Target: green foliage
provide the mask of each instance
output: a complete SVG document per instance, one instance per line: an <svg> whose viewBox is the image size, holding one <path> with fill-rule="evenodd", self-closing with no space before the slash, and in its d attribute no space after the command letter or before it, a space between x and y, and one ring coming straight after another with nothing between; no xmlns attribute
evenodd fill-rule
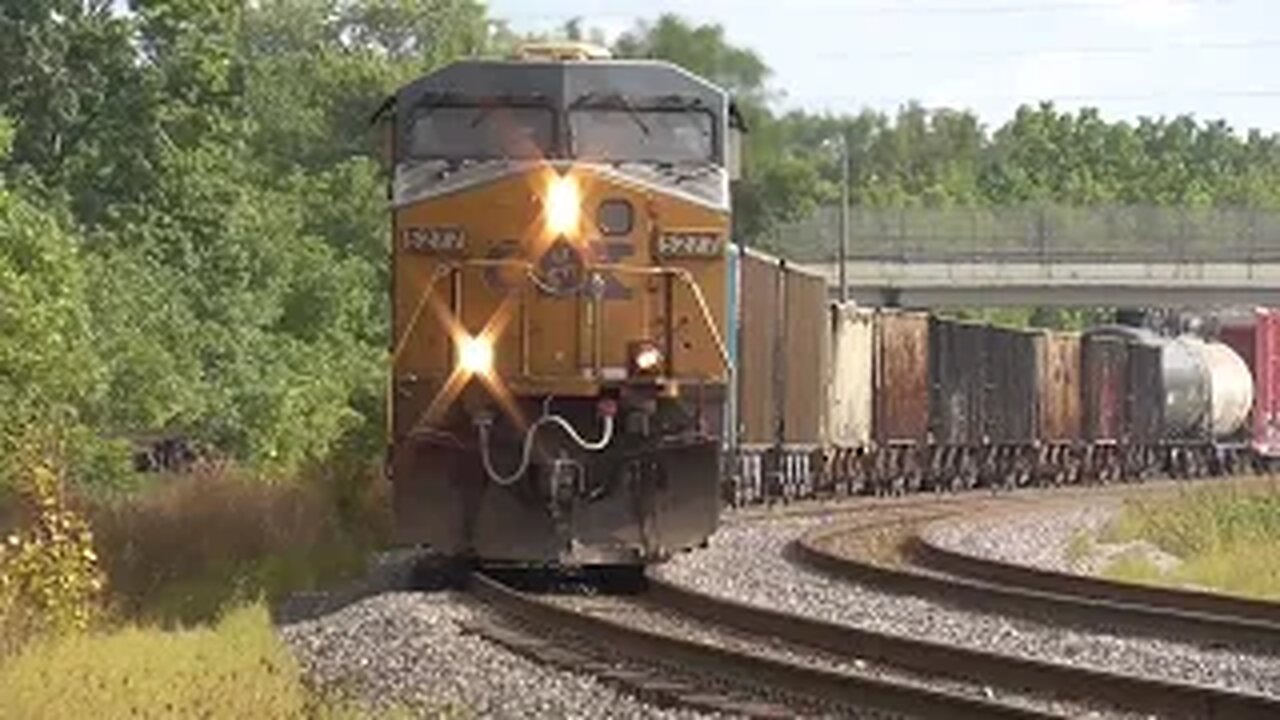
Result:
<svg viewBox="0 0 1280 720"><path fill-rule="evenodd" d="M29 642L86 630L99 609L98 600L103 587L103 577L94 548L93 536L84 518L69 507L60 467L40 441L26 438L16 454L17 493L26 507L27 524L0 540L0 657L10 654Z"/></svg>
<svg viewBox="0 0 1280 720"><path fill-rule="evenodd" d="M105 2L34 0L0 7L0 162L0 415L0 433L11 435L33 426L65 428L72 480L93 487L129 486L126 445L131 439L180 434L250 466L288 473L346 448L376 448L383 414L380 382L387 332L385 177L377 161L370 115L394 87L460 55L501 55L521 40L475 0L134 0L125 14ZM997 206L1035 202L1079 204L1103 202L1280 207L1280 141L1256 132L1243 137L1222 124L1181 118L1114 124L1091 110L1068 114L1048 104L1024 108L1006 125L990 132L969 112L908 105L892 116L873 112L844 116L775 112L768 65L756 52L731 42L723 28L666 15L638 24L614 43L618 56L669 59L730 89L749 126L744 179L734 188L739 234L782 253L802 253L789 226L839 197L841 169L832 139L848 143L853 203L863 207ZM600 33L570 21L556 36L599 39ZM1081 317L1027 317L1028 321L1057 326L1079 324Z"/></svg>
<svg viewBox="0 0 1280 720"><path fill-rule="evenodd" d="M85 295L86 280L78 246L57 217L21 195L0 185L0 380L0 447L36 425L74 425L80 400L98 393L102 378L91 341L91 318Z"/></svg>
<svg viewBox="0 0 1280 720"><path fill-rule="evenodd" d="M1128 501L1121 515L1101 537L1105 542L1145 540L1183 560L1176 568L1164 573L1146 558L1123 556L1105 572L1111 577L1132 581L1211 588L1226 592L1270 599L1280 598L1280 566L1274 561L1280 551L1280 489L1273 483L1263 488L1210 487L1180 493L1173 497Z"/></svg>
<svg viewBox="0 0 1280 720"><path fill-rule="evenodd" d="M230 611L213 626L171 631L147 627L127 627L104 633L71 636L35 645L0 668L0 717L28 719L94 717L174 718L178 717L231 718L257 717L295 720L369 717L356 706L317 697L304 686L299 666L278 637L262 603Z"/></svg>
<svg viewBox="0 0 1280 720"><path fill-rule="evenodd" d="M369 114L395 86L451 58L484 50L487 32L483 6L468 0L409 2L393 0L135 0L128 15L111 12L110 4L41 0L0 10L0 90L6 119L0 128L0 297L0 429L72 423L83 438L136 438L181 434L241 460L286 472L330 453L353 433L376 437L382 419L379 379L386 332L386 220L384 179L372 154ZM90 485L117 484L126 468L121 444L98 442L75 453L85 469L71 474Z"/></svg>

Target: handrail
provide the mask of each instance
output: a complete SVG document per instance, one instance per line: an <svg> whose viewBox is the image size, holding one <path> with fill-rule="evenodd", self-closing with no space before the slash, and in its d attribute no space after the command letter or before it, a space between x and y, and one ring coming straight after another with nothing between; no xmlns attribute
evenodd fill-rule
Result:
<svg viewBox="0 0 1280 720"><path fill-rule="evenodd" d="M686 285L692 294L718 353L720 362L727 373L733 373L732 363L726 344L717 327L709 305L703 292L688 269L659 266L643 266L611 264L591 264L583 269L588 273L600 272L652 276L672 276ZM468 268L515 268L524 270L526 280L538 287L543 287L535 271L535 265L531 261L508 258L475 258L458 261L450 261L439 264L423 292L404 332L398 341L392 355L392 364L397 359L406 345L438 281L456 270Z"/></svg>

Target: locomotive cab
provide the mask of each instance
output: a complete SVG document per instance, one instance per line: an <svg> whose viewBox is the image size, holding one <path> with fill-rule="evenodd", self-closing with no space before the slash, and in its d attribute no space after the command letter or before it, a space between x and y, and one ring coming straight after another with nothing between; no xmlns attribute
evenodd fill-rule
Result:
<svg viewBox="0 0 1280 720"><path fill-rule="evenodd" d="M723 410L731 370L725 341L727 246L730 229L731 112L726 92L666 62L616 61L580 46L535 46L510 61L466 61L451 65L402 87L389 103L392 219L392 343L388 397L391 478L397 537L406 543L426 543L441 553L497 563L563 565L632 564L657 560L704 542L716 527Z"/></svg>

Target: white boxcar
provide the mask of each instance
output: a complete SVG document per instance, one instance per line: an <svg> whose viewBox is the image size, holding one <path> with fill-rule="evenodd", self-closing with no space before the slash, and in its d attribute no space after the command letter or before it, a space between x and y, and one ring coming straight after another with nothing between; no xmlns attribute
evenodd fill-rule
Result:
<svg viewBox="0 0 1280 720"><path fill-rule="evenodd" d="M875 316L873 311L850 304L833 303L830 308L831 341L829 345L831 353L827 399L827 441L838 448L853 448L866 446L871 440L874 407L873 384L873 367L875 335Z"/></svg>

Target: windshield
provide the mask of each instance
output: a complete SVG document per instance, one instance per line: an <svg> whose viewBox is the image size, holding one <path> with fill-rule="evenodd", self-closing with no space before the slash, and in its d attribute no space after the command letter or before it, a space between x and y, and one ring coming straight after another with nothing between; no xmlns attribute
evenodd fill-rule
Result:
<svg viewBox="0 0 1280 720"><path fill-rule="evenodd" d="M549 108L522 106L437 106L423 109L416 113L409 132L409 155L420 158L441 158L455 160L505 158L533 159L550 155L553 144L553 114Z"/></svg>
<svg viewBox="0 0 1280 720"><path fill-rule="evenodd" d="M661 110L622 107L577 109L568 113L576 157L593 160L683 163L705 163L715 159L713 115L701 110Z"/></svg>

